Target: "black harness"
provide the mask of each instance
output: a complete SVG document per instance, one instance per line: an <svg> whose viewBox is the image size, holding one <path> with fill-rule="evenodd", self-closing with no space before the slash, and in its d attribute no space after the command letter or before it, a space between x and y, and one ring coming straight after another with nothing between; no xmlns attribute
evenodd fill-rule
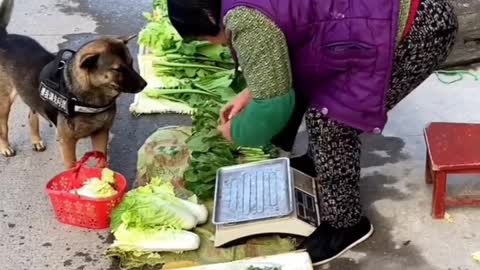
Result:
<svg viewBox="0 0 480 270"><path fill-rule="evenodd" d="M113 107L115 103L113 102L105 106L95 106L78 100L78 98L71 92L72 84L71 85L70 71L68 67L76 52L72 50L61 50L53 61L46 65L42 70L40 74L40 84L39 89L40 97L57 111L63 114L68 118L72 118L79 114L98 114L106 111ZM55 123L57 119L50 119Z"/></svg>

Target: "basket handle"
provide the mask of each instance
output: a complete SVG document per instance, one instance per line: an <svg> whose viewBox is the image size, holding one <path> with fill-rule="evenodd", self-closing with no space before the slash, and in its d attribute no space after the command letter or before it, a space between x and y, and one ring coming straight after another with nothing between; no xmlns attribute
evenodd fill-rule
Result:
<svg viewBox="0 0 480 270"><path fill-rule="evenodd" d="M78 182L79 180L80 182L79 176L81 171L85 169L105 168L110 166L109 165L106 156L104 153L97 151L93 151L85 154L83 158L79 161L73 170L73 171L75 175L74 181L75 181L74 185L80 185L83 184ZM91 163L94 162L93 166L92 167Z"/></svg>
<svg viewBox="0 0 480 270"><path fill-rule="evenodd" d="M108 167L108 164L107 159L105 154L99 151L93 151L85 154L83 158L78 162L76 166L77 168L81 168L88 167L88 163L92 161L92 160L96 160L97 162L94 168L101 168Z"/></svg>

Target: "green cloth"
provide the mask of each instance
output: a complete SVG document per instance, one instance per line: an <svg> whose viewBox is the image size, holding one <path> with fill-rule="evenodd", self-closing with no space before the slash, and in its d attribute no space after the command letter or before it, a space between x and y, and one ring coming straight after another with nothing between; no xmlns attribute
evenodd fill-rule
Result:
<svg viewBox="0 0 480 270"><path fill-rule="evenodd" d="M235 143L240 146L253 147L260 147L268 145L273 137L282 131L288 123L295 106L295 94L294 90L290 90L287 94L269 99L264 100L254 99L243 112L233 119L231 131L232 138Z"/></svg>

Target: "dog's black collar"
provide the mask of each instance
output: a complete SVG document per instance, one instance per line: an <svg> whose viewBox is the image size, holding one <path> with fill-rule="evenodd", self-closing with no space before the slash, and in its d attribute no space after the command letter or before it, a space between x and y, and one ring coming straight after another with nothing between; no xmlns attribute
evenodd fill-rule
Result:
<svg viewBox="0 0 480 270"><path fill-rule="evenodd" d="M95 106L81 101L71 92L72 86L69 65L76 52L72 50L61 50L53 61L46 65L42 70L40 74L40 85L39 90L41 99L48 103L58 111L64 114L67 118L71 118L78 114L96 114L104 112L115 106L113 102L105 106Z"/></svg>

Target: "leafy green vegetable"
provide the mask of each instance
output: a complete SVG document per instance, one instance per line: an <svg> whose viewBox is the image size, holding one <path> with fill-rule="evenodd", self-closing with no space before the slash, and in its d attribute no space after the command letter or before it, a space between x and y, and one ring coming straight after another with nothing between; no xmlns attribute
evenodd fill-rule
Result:
<svg viewBox="0 0 480 270"><path fill-rule="evenodd" d="M224 104L230 101L235 95L235 91L230 87L235 79L235 73L233 69L233 64L225 64L228 62L221 60L213 60L197 56L185 56L176 53L172 55L168 54L157 58L154 62L155 75L160 78L164 85L157 90L156 98L167 98L169 96L192 107L200 104L206 100L213 99ZM177 91L172 91L172 89L177 89Z"/></svg>
<svg viewBox="0 0 480 270"><path fill-rule="evenodd" d="M208 212L207 208L203 205L200 205L192 201L188 200L179 200L179 202L193 214L197 220L197 224L201 225L206 223L208 218Z"/></svg>
<svg viewBox="0 0 480 270"><path fill-rule="evenodd" d="M187 142L187 144L192 153L192 157L190 166L184 174L184 178L186 182L186 187L201 198L211 198L213 195L217 170L222 167L236 164L237 160L233 153L236 148L225 140L221 134L217 130L220 108L220 104L208 100L203 106L197 107L193 117L193 130L192 135Z"/></svg>
<svg viewBox="0 0 480 270"><path fill-rule="evenodd" d="M101 179L93 178L86 180L84 184L81 188L71 191L72 194L76 194L80 196L92 199L103 199L110 198L114 196L118 193L114 187L115 183L114 172L107 168L103 168Z"/></svg>
<svg viewBox="0 0 480 270"><path fill-rule="evenodd" d="M206 222L208 215L206 207L189 201L180 199L175 196L173 185L170 183L164 182L159 179L153 179L149 185L135 189L128 193L127 196L117 209L113 212L112 217L111 227L114 234L123 224L126 228L149 229L161 229L190 230L197 226L197 224L202 224Z"/></svg>
<svg viewBox="0 0 480 270"><path fill-rule="evenodd" d="M239 154L239 159L241 163L248 163L261 161L273 158L275 155L274 153L269 151L271 149L265 148L266 149L255 148L243 147L239 147L237 150Z"/></svg>
<svg viewBox="0 0 480 270"><path fill-rule="evenodd" d="M236 164L240 162L250 162L262 160L271 157L261 149L256 152L249 150L238 149L225 140L217 130L220 109L233 99L235 95L247 86L241 74L235 72L235 64L232 57L231 51L228 47L215 45L202 41L196 41L186 42L181 39L169 21L166 0L155 0L154 5L154 10L152 14L146 14L146 18L149 22L141 34L140 44L152 51L155 56L153 63L155 74L162 83L158 88L144 90L143 94L152 99L166 100L170 102L181 103L193 108L193 123L194 127L192 135L188 141L188 146L191 153L191 166L184 174L187 188L203 199L212 197L214 188L217 170L222 167Z"/></svg>
<svg viewBox="0 0 480 270"><path fill-rule="evenodd" d="M207 208L203 205L198 204L196 196L191 196L188 200L184 200L176 197L174 187L171 183L165 182L157 178L153 178L149 187L155 196L169 202L173 205L189 210L192 215L196 218L197 224L201 225L206 223L208 216L208 212Z"/></svg>
<svg viewBox="0 0 480 270"><path fill-rule="evenodd" d="M177 47L181 43L181 38L173 26L168 19L167 2L166 0L160 0L154 2L153 9L153 13L145 13L144 16L148 22L147 26L140 32L139 39L139 43L149 48L155 48L160 51L167 51Z"/></svg>
<svg viewBox="0 0 480 270"><path fill-rule="evenodd" d="M159 184L156 182L157 185L152 184L130 191L124 200L117 209L113 212L111 226L113 232L116 232L122 224L130 228L145 228L143 229L159 228L184 229L189 230L193 228L197 225L197 219L188 210L183 207L173 204L169 201L157 195L160 194L171 194L173 187L170 187L166 184Z"/></svg>
<svg viewBox="0 0 480 270"><path fill-rule="evenodd" d="M255 162L272 158L274 156L266 149L236 147L230 143L221 135L217 129L220 109L220 104L211 101L207 101L201 106L196 107L193 116L193 128L191 137L188 139L187 144L192 153L191 163L184 175L187 188L203 199L208 199L213 197L217 170L222 167L234 165L241 163Z"/></svg>
<svg viewBox="0 0 480 270"><path fill-rule="evenodd" d="M208 213L206 206L197 204L196 196L190 197L187 201L176 197L176 192L173 185L169 182L162 181L161 179L155 178L147 185L130 191L125 199L113 213L112 216L111 229L116 239L112 246L117 250L125 250L125 252L129 252L133 250L139 250L145 252L181 252L195 250L199 248L200 244L200 239L196 234L186 231L194 228L199 224L207 223Z"/></svg>
<svg viewBox="0 0 480 270"><path fill-rule="evenodd" d="M86 181L85 185L78 189L74 191L74 193L80 196L93 199L100 199L109 198L114 196L118 193L117 192L109 183L101 180L97 178L93 178Z"/></svg>
<svg viewBox="0 0 480 270"><path fill-rule="evenodd" d="M195 250L199 248L200 244L200 238L196 234L191 232L168 229L145 229L129 228L122 224L114 234L116 239L111 247L132 248L145 251L158 252L181 252Z"/></svg>
<svg viewBox="0 0 480 270"><path fill-rule="evenodd" d="M154 73L162 81L162 86L157 89L148 89L148 98L164 99L174 102L183 103L193 108L208 100L213 99L224 104L228 102L240 91L237 87L246 85L237 83L238 79L235 75L234 69L235 65L229 48L202 41L195 41L187 42L183 41L169 21L166 0L156 0L154 4L154 11L150 14L145 14L148 24L140 34L139 43L146 48L153 52L156 57L153 62Z"/></svg>
<svg viewBox="0 0 480 270"><path fill-rule="evenodd" d="M102 181L104 181L110 184L111 185L115 185L115 173L111 170L107 168L103 168L105 169L102 169L101 176Z"/></svg>
<svg viewBox="0 0 480 270"><path fill-rule="evenodd" d="M295 250L296 243L293 238L284 238L274 235L259 236L253 239L249 239L243 244L222 248L215 248L212 239L214 238L215 230L212 223L196 228L193 232L200 237L200 247L198 250L185 252L180 254L176 253L168 253L148 252L137 249L126 247L110 247L107 252L107 256L118 260L120 268L126 270L163 269L162 266L166 269L175 269L181 267L186 267L200 264L203 265L230 262L254 257L258 257L274 255L285 253ZM213 201L208 201L209 210L212 210ZM246 268L251 265L245 265Z"/></svg>
<svg viewBox="0 0 480 270"><path fill-rule="evenodd" d="M114 212L112 216L112 231L115 232L123 224L130 228L130 227L139 228L163 228L182 229L189 230L194 228L197 224L195 217L187 210L172 204L170 202L158 197L149 190L143 189L139 189L128 194L128 195L119 207Z"/></svg>

